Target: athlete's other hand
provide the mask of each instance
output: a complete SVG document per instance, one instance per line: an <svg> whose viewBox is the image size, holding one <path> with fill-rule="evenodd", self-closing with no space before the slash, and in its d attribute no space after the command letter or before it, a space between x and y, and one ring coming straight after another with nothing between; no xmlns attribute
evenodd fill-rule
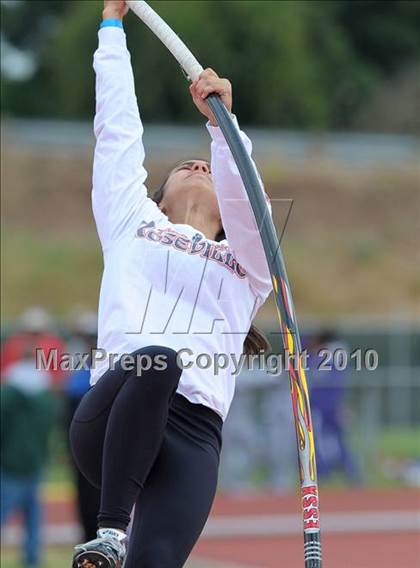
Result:
<svg viewBox="0 0 420 568"><path fill-rule="evenodd" d="M220 77L211 69L207 67L189 87L194 102L200 112L207 117L211 125L214 126L218 125L215 117L205 99L209 94L214 93L219 95L228 111L231 112L232 106L232 87L229 80Z"/></svg>
<svg viewBox="0 0 420 568"><path fill-rule="evenodd" d="M103 19L117 19L122 20L127 13L129 8L124 0L104 0L104 9L102 13Z"/></svg>

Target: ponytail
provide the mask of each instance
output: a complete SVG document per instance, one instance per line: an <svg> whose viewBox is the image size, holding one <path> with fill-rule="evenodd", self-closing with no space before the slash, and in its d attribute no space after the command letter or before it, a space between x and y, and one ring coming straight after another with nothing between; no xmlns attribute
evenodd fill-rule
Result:
<svg viewBox="0 0 420 568"><path fill-rule="evenodd" d="M267 354L271 352L271 346L267 338L264 334L258 327L253 324L252 323L250 329L245 339L244 344L243 350L244 354L249 355L258 355L263 353Z"/></svg>

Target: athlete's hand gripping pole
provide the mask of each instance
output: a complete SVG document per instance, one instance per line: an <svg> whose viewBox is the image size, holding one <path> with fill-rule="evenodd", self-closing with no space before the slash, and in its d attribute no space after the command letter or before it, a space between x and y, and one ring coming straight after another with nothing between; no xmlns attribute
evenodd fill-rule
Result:
<svg viewBox="0 0 420 568"><path fill-rule="evenodd" d="M321 552L318 492L314 440L307 385L303 363L300 338L284 262L275 228L268 210L263 191L252 163L229 113L217 95L211 94L206 99L230 148L243 181L258 226L271 275L284 346L294 358L297 364L289 357L289 374L297 440L302 497L305 568L322 568ZM126 4L155 34L164 44L178 61L187 77L192 81L198 78L203 68L178 36L146 2L141 0L127 0Z"/></svg>

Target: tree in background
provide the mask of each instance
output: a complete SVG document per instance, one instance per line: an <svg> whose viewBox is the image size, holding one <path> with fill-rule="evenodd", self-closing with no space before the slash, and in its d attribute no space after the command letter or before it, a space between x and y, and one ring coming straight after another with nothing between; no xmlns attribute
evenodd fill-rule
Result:
<svg viewBox="0 0 420 568"><path fill-rule="evenodd" d="M241 118L241 122L289 128L350 128L356 125L385 131L388 108L379 118L359 121L371 101L386 84L386 89L407 69L414 69L420 54L420 2L395 0L271 1L203 0L151 1L158 11L193 49L204 66L210 66L231 79L235 90L240 93L234 110ZM102 3L96 0L69 2L53 0L24 0L18 3L2 3L2 41L29 53L36 65L33 75L20 80L10 77L2 64L3 112L16 115L79 118L91 117L93 112L93 74L91 69L92 55L97 43L96 30L100 17ZM171 56L147 28L131 15L126 22L129 44L136 70L137 89L144 118L149 121L191 122L199 119L190 103L186 86ZM394 119L392 129L398 130Z"/></svg>

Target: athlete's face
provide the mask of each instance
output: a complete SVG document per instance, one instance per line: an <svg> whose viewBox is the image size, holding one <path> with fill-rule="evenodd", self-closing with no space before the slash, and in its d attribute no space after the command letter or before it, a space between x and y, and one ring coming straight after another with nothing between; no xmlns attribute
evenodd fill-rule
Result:
<svg viewBox="0 0 420 568"><path fill-rule="evenodd" d="M216 217L220 217L219 209L216 195L214 190L211 172L209 163L203 160L195 159L182 162L175 167L171 172L166 182L163 197L159 205L172 221L182 223L182 216L186 214L190 209L198 208L205 211L209 218Z"/></svg>

